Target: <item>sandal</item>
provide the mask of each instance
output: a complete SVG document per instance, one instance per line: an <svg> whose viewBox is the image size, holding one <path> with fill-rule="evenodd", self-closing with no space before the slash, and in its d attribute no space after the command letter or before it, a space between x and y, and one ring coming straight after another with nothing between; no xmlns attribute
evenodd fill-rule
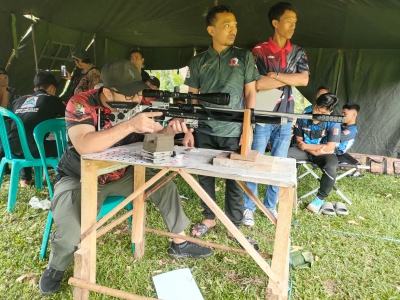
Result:
<svg viewBox="0 0 400 300"><path fill-rule="evenodd" d="M246 240L250 243L257 252L259 252L259 246L257 242L250 237L249 236L245 236ZM232 236L233 237L229 237L235 240L243 250L244 248L236 238Z"/></svg>
<svg viewBox="0 0 400 300"><path fill-rule="evenodd" d="M193 226L192 231L195 230L201 234L196 235L190 234L194 237L198 238L202 237L208 232L211 230L215 230L215 226L216 225L208 227L203 223L197 223L197 224Z"/></svg>

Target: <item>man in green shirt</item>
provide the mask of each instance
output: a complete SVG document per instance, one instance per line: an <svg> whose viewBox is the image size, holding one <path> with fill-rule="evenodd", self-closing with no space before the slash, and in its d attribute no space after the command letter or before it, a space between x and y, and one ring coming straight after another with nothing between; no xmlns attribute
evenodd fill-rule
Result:
<svg viewBox="0 0 400 300"><path fill-rule="evenodd" d="M201 102L205 106L236 109L255 108L256 98L255 83L260 77L255 65L254 59L250 51L233 46L237 31L237 22L229 6L219 5L212 8L208 13L206 21L207 31L212 37L212 42L207 51L200 53L191 59L185 83L189 88L189 92L196 93L203 93L224 92L230 94L230 104L225 106ZM186 134L183 142L183 146L233 151L239 150L241 142L242 127L240 123L235 123L215 121L199 122L199 128L192 134ZM233 224L238 227L242 224L243 208L243 192L239 185L233 180L226 180L225 209L226 214ZM193 227L192 235L199 238L211 229L215 227L215 215L202 200L204 220ZM215 177L199 176L199 183L215 202Z"/></svg>

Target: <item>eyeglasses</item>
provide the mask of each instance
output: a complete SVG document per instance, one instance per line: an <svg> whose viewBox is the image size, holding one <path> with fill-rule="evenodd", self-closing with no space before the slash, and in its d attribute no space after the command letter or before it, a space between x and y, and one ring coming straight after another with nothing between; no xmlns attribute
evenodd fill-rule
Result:
<svg viewBox="0 0 400 300"><path fill-rule="evenodd" d="M129 101L129 100L133 100L136 96L137 94L140 97L142 97L142 91L138 92L136 95L132 96L127 96L121 93L116 90L112 89L109 89L112 91L116 93L117 94L124 95L125 99Z"/></svg>

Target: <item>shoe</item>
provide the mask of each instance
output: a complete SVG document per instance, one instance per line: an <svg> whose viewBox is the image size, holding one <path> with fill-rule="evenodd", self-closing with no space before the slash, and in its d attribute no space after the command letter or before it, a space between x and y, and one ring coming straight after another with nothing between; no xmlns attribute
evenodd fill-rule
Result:
<svg viewBox="0 0 400 300"><path fill-rule="evenodd" d="M168 252L169 256L175 259L190 258L205 258L211 256L213 252L213 250L207 247L204 247L192 242L186 241L186 242L179 244L173 243L172 241L171 246L168 250Z"/></svg>
<svg viewBox="0 0 400 300"><path fill-rule="evenodd" d="M33 179L29 180L20 180L20 186L23 187L30 187L33 183Z"/></svg>
<svg viewBox="0 0 400 300"><path fill-rule="evenodd" d="M315 197L313 201L307 206L307 209L310 210L310 211L318 214L320 209L324 203L325 202L317 197Z"/></svg>
<svg viewBox="0 0 400 300"><path fill-rule="evenodd" d="M61 287L61 282L63 278L65 272L63 271L59 271L49 267L44 271L39 281L39 288L40 292L44 295L50 295L59 291Z"/></svg>
<svg viewBox="0 0 400 300"><path fill-rule="evenodd" d="M278 211L277 213L276 209L268 209L269 212L274 216L277 221L278 218Z"/></svg>
<svg viewBox="0 0 400 300"><path fill-rule="evenodd" d="M254 221L254 213L253 211L249 209L245 209L243 214L243 218L242 221L244 225L249 226L254 226L255 222Z"/></svg>
<svg viewBox="0 0 400 300"><path fill-rule="evenodd" d="M259 248L260 250L258 243L250 237L249 236L245 236L246 240L250 243L257 252L259 252ZM236 238L232 237L239 245L243 250L244 248Z"/></svg>

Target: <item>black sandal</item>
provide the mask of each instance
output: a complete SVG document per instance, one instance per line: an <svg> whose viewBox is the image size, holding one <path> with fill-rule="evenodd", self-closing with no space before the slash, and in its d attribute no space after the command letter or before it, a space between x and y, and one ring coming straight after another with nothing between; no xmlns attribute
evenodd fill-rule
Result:
<svg viewBox="0 0 400 300"><path fill-rule="evenodd" d="M215 225L213 226L208 227L203 223L198 223L192 227L192 231L195 230L201 234L197 235L194 235L191 233L192 236L198 238L202 237L208 232L211 230L215 230Z"/></svg>

